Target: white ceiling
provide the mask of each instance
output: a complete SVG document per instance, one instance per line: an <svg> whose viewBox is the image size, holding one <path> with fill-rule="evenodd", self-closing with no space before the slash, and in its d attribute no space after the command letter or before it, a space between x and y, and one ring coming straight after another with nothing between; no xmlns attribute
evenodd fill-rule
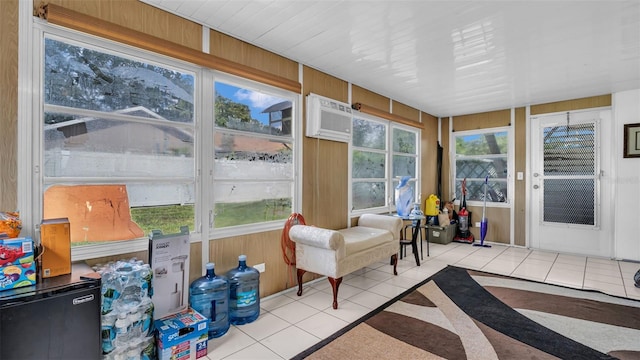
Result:
<svg viewBox="0 0 640 360"><path fill-rule="evenodd" d="M337 77L436 116L459 115L604 94L640 88L640 1L407 1L255 0L140 0L147 3Z"/></svg>

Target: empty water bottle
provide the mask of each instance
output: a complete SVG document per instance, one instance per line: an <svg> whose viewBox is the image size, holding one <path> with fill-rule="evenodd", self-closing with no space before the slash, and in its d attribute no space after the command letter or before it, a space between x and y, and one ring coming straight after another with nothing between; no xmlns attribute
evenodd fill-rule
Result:
<svg viewBox="0 0 640 360"><path fill-rule="evenodd" d="M259 271L252 267L246 266L246 255L240 255L238 267L230 270L227 274L230 284L230 300L229 304L230 316L230 323L236 325L240 325L252 322L258 318L260 311L259 284L259 279L260 275Z"/></svg>
<svg viewBox="0 0 640 360"><path fill-rule="evenodd" d="M229 282L227 278L223 276L219 276L215 274L213 263L206 263L206 275L195 280L190 285L189 299L190 307L205 316L209 319L208 335L209 339L220 337L228 331L230 326L229 319L229 303L230 291Z"/></svg>

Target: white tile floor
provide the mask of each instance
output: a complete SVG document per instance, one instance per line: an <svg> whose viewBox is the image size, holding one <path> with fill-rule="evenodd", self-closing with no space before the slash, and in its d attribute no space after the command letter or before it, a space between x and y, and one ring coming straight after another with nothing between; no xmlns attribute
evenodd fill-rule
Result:
<svg viewBox="0 0 640 360"><path fill-rule="evenodd" d="M538 251L494 244L491 248L477 247L460 243L451 243L446 245L430 244L430 252L418 268L412 255L403 258L398 265L398 276L392 276L392 267L385 261L345 276L339 290L339 309L332 310L332 294L329 282L324 278L305 284L302 297L297 297L295 288L261 299L261 316L251 324L231 327L227 334L209 342L208 359L288 359L325 338L450 264L463 267L582 289L594 289L614 295L640 300L640 289L633 285L633 276L640 267L640 263L617 261L606 259Z"/></svg>

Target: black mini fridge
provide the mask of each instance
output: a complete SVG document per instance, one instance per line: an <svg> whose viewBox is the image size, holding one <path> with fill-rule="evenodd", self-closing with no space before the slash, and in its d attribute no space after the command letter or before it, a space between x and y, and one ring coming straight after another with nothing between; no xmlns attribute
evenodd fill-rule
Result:
<svg viewBox="0 0 640 360"><path fill-rule="evenodd" d="M4 291L0 291L0 360L80 359L84 360L101 359L101 326L100 322L101 296L101 277L85 264L73 264L71 274L44 279L38 279L36 285Z"/></svg>

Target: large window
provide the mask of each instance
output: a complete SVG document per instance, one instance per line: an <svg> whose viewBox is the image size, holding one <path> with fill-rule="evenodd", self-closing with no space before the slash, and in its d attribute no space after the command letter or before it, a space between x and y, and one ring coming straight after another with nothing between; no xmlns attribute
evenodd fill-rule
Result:
<svg viewBox="0 0 640 360"><path fill-rule="evenodd" d="M393 123L388 121L357 113L353 120L353 135L351 143L351 212L356 213L361 213L369 211L393 211L394 203L393 196L395 188L403 176L410 176L409 184L412 188L417 201L419 193L418 165L419 143L420 133L418 129Z"/></svg>
<svg viewBox="0 0 640 360"><path fill-rule="evenodd" d="M455 199L462 199L462 183L466 178L466 201L484 201L484 187L485 179L488 179L487 194L487 203L508 203L509 149L509 128L501 128L478 131L454 132L455 150Z"/></svg>
<svg viewBox="0 0 640 360"><path fill-rule="evenodd" d="M194 101L196 76L193 71L151 61L73 41L47 36L44 40L42 95L43 157L43 218L69 217L74 245L142 237L155 229L168 233L178 232L182 224L194 228L195 174L194 159L195 115ZM112 222L112 229L104 224Z"/></svg>
<svg viewBox="0 0 640 360"><path fill-rule="evenodd" d="M388 156L387 143L388 123L356 117L353 120L352 157L352 211L362 210L387 206L388 193L387 189L389 178L387 168Z"/></svg>
<svg viewBox="0 0 640 360"><path fill-rule="evenodd" d="M294 144L292 130L293 101L290 96L249 88L244 84L233 84L219 79L215 84L214 179L213 187L214 215L213 228L223 228L255 223L286 219L292 212L294 181Z"/></svg>
<svg viewBox="0 0 640 360"><path fill-rule="evenodd" d="M299 186L295 183L297 139L295 135L298 94L224 74L147 52L39 23L35 30L41 40L31 51L36 56L32 96L37 123L21 123L21 131L32 132L23 146L34 151L27 168L34 170L26 188L32 204L23 223L36 226L43 218L68 217L71 223L73 254L83 254L78 259L110 255L116 241L145 245L145 240L152 230L160 230L165 234L179 232L181 226L187 225L196 238L212 238L277 229L293 210ZM133 251L129 245L123 245L125 251Z"/></svg>

